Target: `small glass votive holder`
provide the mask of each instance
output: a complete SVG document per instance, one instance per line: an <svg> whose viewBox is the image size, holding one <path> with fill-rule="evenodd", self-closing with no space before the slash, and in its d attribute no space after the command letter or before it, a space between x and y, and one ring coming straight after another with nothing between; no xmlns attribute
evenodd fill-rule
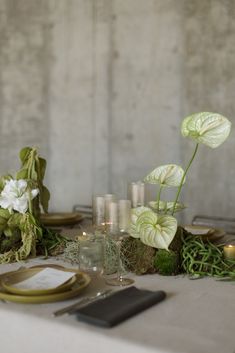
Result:
<svg viewBox="0 0 235 353"><path fill-rule="evenodd" d="M128 199L131 200L131 207L134 208L140 207L145 205L145 183L144 183L140 181L136 182L132 182L128 184Z"/></svg>
<svg viewBox="0 0 235 353"><path fill-rule="evenodd" d="M95 237L88 240L81 241L79 249L79 269L84 272L88 273L92 278L97 277L103 274L104 268L104 243L102 238L95 238Z"/></svg>

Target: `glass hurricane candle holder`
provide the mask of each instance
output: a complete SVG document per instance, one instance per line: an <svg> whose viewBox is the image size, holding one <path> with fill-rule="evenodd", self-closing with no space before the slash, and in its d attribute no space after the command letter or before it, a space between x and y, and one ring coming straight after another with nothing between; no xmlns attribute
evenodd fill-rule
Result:
<svg viewBox="0 0 235 353"><path fill-rule="evenodd" d="M143 182L139 181L137 182L132 182L128 184L128 199L131 200L131 207L133 208L140 207L145 205L145 185Z"/></svg>

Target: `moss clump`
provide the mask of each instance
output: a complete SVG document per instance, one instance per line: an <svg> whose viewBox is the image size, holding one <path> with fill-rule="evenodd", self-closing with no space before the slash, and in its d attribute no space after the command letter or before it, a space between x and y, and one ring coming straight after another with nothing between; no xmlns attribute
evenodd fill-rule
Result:
<svg viewBox="0 0 235 353"><path fill-rule="evenodd" d="M147 273L152 273L156 272L154 265L154 258L156 253L156 249L146 245L142 243L139 239L129 237L122 241L122 245L121 249L122 255L125 259L125 263L127 267L127 269L139 275Z"/></svg>
<svg viewBox="0 0 235 353"><path fill-rule="evenodd" d="M179 255L170 249L169 251L160 249L156 253L154 260L154 265L158 273L164 275L174 275L178 273L179 271Z"/></svg>
<svg viewBox="0 0 235 353"><path fill-rule="evenodd" d="M180 253L181 250L183 245L182 238L185 230L180 226L178 226L177 231L169 247L169 249L177 253Z"/></svg>

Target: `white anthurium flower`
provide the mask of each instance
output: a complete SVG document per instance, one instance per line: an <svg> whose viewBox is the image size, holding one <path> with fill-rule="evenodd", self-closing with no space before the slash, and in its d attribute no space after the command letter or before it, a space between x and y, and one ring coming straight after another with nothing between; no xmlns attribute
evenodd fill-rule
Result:
<svg viewBox="0 0 235 353"><path fill-rule="evenodd" d="M138 218L142 213L146 211L150 211L150 208L142 206L141 207L133 208L131 211L131 222L129 232L130 235L135 238L139 238L140 236L138 232L137 233L136 223Z"/></svg>
<svg viewBox="0 0 235 353"><path fill-rule="evenodd" d="M139 216L136 223L137 225L137 230L140 235L140 239L143 243L147 245L155 248L168 250L168 248L176 233L177 229L177 220L173 216L165 215L159 215L155 213L151 210L152 211L146 211Z"/></svg>
<svg viewBox="0 0 235 353"><path fill-rule="evenodd" d="M170 212L172 211L174 206L174 202L163 201L159 201L159 205L157 201L150 201L149 204L150 207L155 210L166 212ZM177 202L175 208L175 212L178 212L186 208L186 207L183 203Z"/></svg>
<svg viewBox="0 0 235 353"><path fill-rule="evenodd" d="M12 180L6 181L5 186L0 195L0 206L5 209L7 209L11 212L13 210L17 211L21 213L26 213L28 209L28 203L29 199L31 200L37 196L40 190L36 189L35 189L28 191L27 187L27 183L26 180L20 179L21 180L16 180L10 179Z"/></svg>
<svg viewBox="0 0 235 353"><path fill-rule="evenodd" d="M174 187L178 187L180 184L184 174L184 170L179 166L174 164L167 164L169 165L164 165L160 166L155 169L143 179L145 183L155 184L159 184L163 186ZM184 181L185 183L185 178Z"/></svg>
<svg viewBox="0 0 235 353"><path fill-rule="evenodd" d="M200 112L202 113L197 113L190 116L184 119L182 123L181 130L183 136L192 138L194 140L199 143L202 143L212 148L215 148L222 144L228 137L231 129L231 122L225 117L217 113L205 112Z"/></svg>

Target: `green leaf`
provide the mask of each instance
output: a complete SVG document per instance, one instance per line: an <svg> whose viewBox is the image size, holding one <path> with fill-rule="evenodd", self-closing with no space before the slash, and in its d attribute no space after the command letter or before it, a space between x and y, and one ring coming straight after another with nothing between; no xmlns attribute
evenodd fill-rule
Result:
<svg viewBox="0 0 235 353"><path fill-rule="evenodd" d="M202 113L197 113L185 118L182 123L181 130L183 137L189 137L194 140L198 143L202 143L212 148L215 148L219 146L226 140L230 133L231 127L231 122L225 117L221 115L216 113L206 112L200 112Z"/></svg>
<svg viewBox="0 0 235 353"><path fill-rule="evenodd" d="M168 211L169 213L173 210L174 202L160 201L159 204L159 208L158 206L158 202L154 201L150 201L149 204L150 207L155 210L163 211L167 213ZM178 212L186 208L186 206L182 203L178 202L176 203L175 212Z"/></svg>
<svg viewBox="0 0 235 353"><path fill-rule="evenodd" d="M184 170L179 166L174 164L167 164L169 165L164 165L159 167L155 169L148 175L144 178L144 182L151 184L159 184L163 186L173 187L177 187L179 186L184 174Z"/></svg>
<svg viewBox="0 0 235 353"><path fill-rule="evenodd" d="M11 215L9 211L6 209L0 208L0 218L2 218L6 220L8 220L9 219Z"/></svg>
<svg viewBox="0 0 235 353"><path fill-rule="evenodd" d="M8 174L3 176L0 178L0 192L2 191L5 186L6 181L12 179L12 176Z"/></svg>
<svg viewBox="0 0 235 353"><path fill-rule="evenodd" d="M32 151L32 148L30 147L25 147L22 149L21 150L19 154L20 159L23 165L25 163L29 156L31 151Z"/></svg>
<svg viewBox="0 0 235 353"><path fill-rule="evenodd" d="M38 181L38 174L36 170L36 165L35 160L33 160L31 168L31 179L34 181Z"/></svg>
<svg viewBox="0 0 235 353"><path fill-rule="evenodd" d="M39 171L41 182L44 178L46 169L47 163L45 159L40 157L38 158L39 162L39 166L40 172Z"/></svg>
<svg viewBox="0 0 235 353"><path fill-rule="evenodd" d="M7 223L10 228L16 228L20 227L21 221L23 218L22 214L19 213L15 213L11 215Z"/></svg>
<svg viewBox="0 0 235 353"><path fill-rule="evenodd" d="M16 178L17 180L24 179L28 179L28 170L26 169L23 169L19 170L16 174Z"/></svg>
<svg viewBox="0 0 235 353"><path fill-rule="evenodd" d="M141 214L146 211L150 211L150 208L141 206L143 207L133 208L131 211L131 223L129 233L132 237L137 238L141 237L137 230L136 222L138 218L140 215Z"/></svg>
<svg viewBox="0 0 235 353"><path fill-rule="evenodd" d="M10 237L14 236L13 235L13 231L10 227L6 227L4 230L4 232L5 236Z"/></svg>
<svg viewBox="0 0 235 353"><path fill-rule="evenodd" d="M168 250L168 247L173 239L176 233L177 229L177 221L174 217L167 215L161 215L163 216L158 215L152 211L146 211L139 216L136 223L137 225L137 230L140 235L140 239L144 244L160 249L164 249Z"/></svg>
<svg viewBox="0 0 235 353"><path fill-rule="evenodd" d="M48 189L47 189L43 184L42 189L39 195L40 197L40 201L43 208L44 213L45 212L48 212L48 209L50 197L50 193Z"/></svg>

